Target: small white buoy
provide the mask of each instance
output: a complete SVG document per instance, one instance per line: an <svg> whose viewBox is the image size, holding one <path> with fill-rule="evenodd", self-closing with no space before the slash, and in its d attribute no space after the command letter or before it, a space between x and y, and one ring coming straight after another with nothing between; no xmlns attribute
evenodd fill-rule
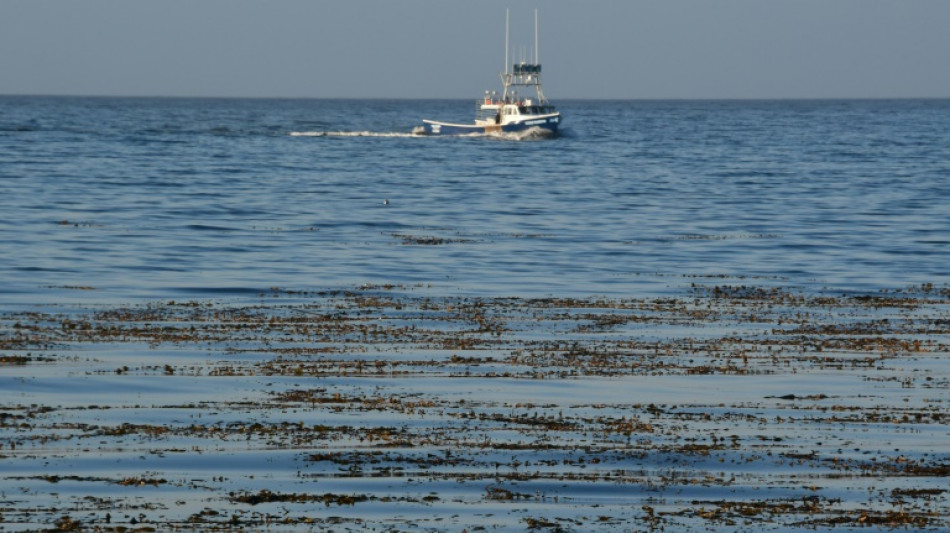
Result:
<svg viewBox="0 0 950 533"><path fill-rule="evenodd" d="M383 204L384 205L389 205L389 201L388 199L384 199Z"/></svg>

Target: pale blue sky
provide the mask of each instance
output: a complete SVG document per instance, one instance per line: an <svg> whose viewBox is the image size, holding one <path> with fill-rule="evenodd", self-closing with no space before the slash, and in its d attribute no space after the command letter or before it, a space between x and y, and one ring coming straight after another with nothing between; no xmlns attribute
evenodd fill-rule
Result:
<svg viewBox="0 0 950 533"><path fill-rule="evenodd" d="M735 98L950 97L950 0L345 0L160 0L0 0L0 94L150 95L185 96L467 98L498 87L498 73L504 66L504 8L511 7L513 55L533 45L533 9L541 8L541 52L547 96L555 100L566 98Z"/></svg>

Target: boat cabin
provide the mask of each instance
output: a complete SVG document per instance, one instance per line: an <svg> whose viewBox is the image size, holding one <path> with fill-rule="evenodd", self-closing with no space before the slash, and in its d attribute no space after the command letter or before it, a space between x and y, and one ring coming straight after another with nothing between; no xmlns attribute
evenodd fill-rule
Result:
<svg viewBox="0 0 950 533"><path fill-rule="evenodd" d="M514 100L507 102L503 100L495 100L487 95L485 99L479 103L476 115L476 123L485 124L505 124L523 119L528 116L536 116L549 115L557 113L556 108L549 104L540 105L531 99Z"/></svg>

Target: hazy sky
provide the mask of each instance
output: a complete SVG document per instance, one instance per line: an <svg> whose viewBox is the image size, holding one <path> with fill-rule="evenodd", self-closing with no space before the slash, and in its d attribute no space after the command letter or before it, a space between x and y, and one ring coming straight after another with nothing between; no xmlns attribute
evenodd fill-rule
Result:
<svg viewBox="0 0 950 533"><path fill-rule="evenodd" d="M541 55L548 98L675 98L950 97L950 0L234 0L0 0L0 94L148 95L179 96L469 98L499 87L498 73L504 66L504 8L511 7L513 60L533 47L533 9L541 8Z"/></svg>

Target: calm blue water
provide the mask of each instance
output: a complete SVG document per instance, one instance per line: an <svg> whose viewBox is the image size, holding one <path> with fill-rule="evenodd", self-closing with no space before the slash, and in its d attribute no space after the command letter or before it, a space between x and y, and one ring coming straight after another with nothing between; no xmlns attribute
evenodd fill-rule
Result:
<svg viewBox="0 0 950 533"><path fill-rule="evenodd" d="M693 283L795 286L807 291L871 291L950 281L950 101L679 101L559 101L565 119L563 135L554 139L422 138L405 135L424 118L467 121L474 110L474 101L240 100L1 97L0 110L0 299L11 304L77 301L125 302L153 298L251 297L269 289L312 290L390 283L443 294L640 296L678 292Z"/></svg>

